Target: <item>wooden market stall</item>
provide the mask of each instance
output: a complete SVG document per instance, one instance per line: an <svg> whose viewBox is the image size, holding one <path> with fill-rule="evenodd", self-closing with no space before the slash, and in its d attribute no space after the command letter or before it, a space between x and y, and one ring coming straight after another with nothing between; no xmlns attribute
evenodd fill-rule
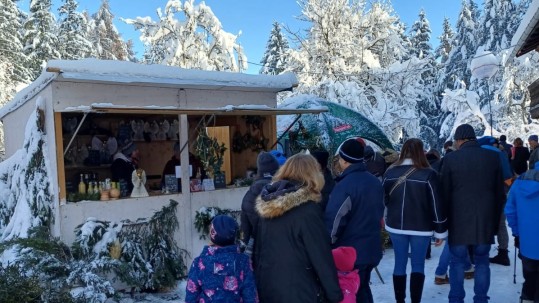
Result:
<svg viewBox="0 0 539 303"><path fill-rule="evenodd" d="M511 45L513 46L506 62L510 62L515 57L519 57L531 52L539 51L539 1L532 1L529 5L528 9L522 19L520 24L515 33L512 39ZM536 80L530 84L528 88L530 95L531 102L529 111L532 118L536 119L539 118L539 80ZM537 74L535 78L539 78Z"/></svg>
<svg viewBox="0 0 539 303"><path fill-rule="evenodd" d="M44 105L44 121L47 139L47 155L51 155L50 162L54 209L53 235L68 243L74 241L74 228L90 217L110 221L133 220L150 216L172 199L179 202L177 215L180 226L175 239L180 246L196 256L203 244L193 226L194 213L202 207L214 206L239 210L242 198L248 188L238 182L256 167L256 159L259 151L272 149L277 139L275 114L292 114L319 113L325 109L292 110L277 109L277 93L297 86L297 78L292 74L274 76L202 71L155 65L143 65L127 62L87 59L76 61L51 60L41 76L2 109L0 116L7 130L5 136L6 158L22 147L25 133L21 121L27 121L37 101ZM182 182L176 192L163 185L163 167L173 154L173 145L178 144L181 148L180 163L190 163L190 154L203 157L193 144L202 133L225 147L221 169L224 186L215 190L197 191L192 187L194 179L200 178L199 172L192 172L187 164L177 167L176 177L191 182ZM111 155L119 150L120 139L128 137L140 152L139 167L144 170L147 180L145 187L150 196L131 198L127 192L116 200L102 199L98 191L111 177ZM78 185L83 182L86 193L81 192Z"/></svg>

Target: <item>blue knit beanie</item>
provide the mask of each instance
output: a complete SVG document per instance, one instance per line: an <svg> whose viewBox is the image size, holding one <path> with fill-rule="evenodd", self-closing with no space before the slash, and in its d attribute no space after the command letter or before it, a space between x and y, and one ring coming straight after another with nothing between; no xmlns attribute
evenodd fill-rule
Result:
<svg viewBox="0 0 539 303"><path fill-rule="evenodd" d="M210 235L211 241L215 244L219 246L227 246L235 244L236 235L238 230L238 225L235 219L229 216L225 215L218 215L213 218L210 228Z"/></svg>
<svg viewBox="0 0 539 303"><path fill-rule="evenodd" d="M528 141L532 141L539 142L538 140L538 136L536 135L530 135L528 139Z"/></svg>

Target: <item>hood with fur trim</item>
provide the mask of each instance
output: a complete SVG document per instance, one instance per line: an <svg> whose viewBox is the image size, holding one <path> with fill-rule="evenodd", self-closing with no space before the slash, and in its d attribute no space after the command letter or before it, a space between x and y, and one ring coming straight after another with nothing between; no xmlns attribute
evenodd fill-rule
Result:
<svg viewBox="0 0 539 303"><path fill-rule="evenodd" d="M269 219L279 217L288 211L307 202L312 201L317 203L321 201L321 194L310 191L306 188L295 182L284 180L266 185L259 196L256 200L256 209L259 215L263 218Z"/></svg>

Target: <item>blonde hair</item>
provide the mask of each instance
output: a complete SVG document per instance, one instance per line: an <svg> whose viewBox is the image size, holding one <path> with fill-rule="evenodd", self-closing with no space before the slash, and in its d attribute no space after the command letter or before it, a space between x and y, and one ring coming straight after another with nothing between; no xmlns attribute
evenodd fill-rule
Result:
<svg viewBox="0 0 539 303"><path fill-rule="evenodd" d="M320 166L317 160L310 154L299 153L287 159L274 176L272 181L287 180L293 180L301 183L303 187L306 187L307 189L316 193L320 193L324 185L324 178L320 170Z"/></svg>

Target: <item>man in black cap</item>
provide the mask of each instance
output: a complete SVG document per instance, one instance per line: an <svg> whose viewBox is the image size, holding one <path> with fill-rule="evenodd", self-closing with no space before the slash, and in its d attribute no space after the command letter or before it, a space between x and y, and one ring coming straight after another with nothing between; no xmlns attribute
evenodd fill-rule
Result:
<svg viewBox="0 0 539 303"><path fill-rule="evenodd" d="M488 302L488 291L490 283L489 252L498 228L499 220L505 198L501 162L497 153L480 147L477 142L474 128L468 124L461 124L455 131L454 138L457 151L447 154L444 158L441 169L442 195L447 200L449 233L448 243L451 254L449 302L463 302L465 295L463 284L466 259L469 247L473 253L473 258L475 263L474 302Z"/></svg>
<svg viewBox="0 0 539 303"><path fill-rule="evenodd" d="M383 201L383 188L381 182L373 175L367 171L364 161L364 146L354 138L344 141L338 149L339 165L342 171L341 175L336 178L337 182L330 196L325 212L325 222L330 234L333 248L344 246L350 246L356 249L357 257L354 267L359 272L361 284L356 296L357 302L366 303L372 303L373 299L369 284L372 270L378 265L382 257L381 232L381 223L384 208Z"/></svg>

